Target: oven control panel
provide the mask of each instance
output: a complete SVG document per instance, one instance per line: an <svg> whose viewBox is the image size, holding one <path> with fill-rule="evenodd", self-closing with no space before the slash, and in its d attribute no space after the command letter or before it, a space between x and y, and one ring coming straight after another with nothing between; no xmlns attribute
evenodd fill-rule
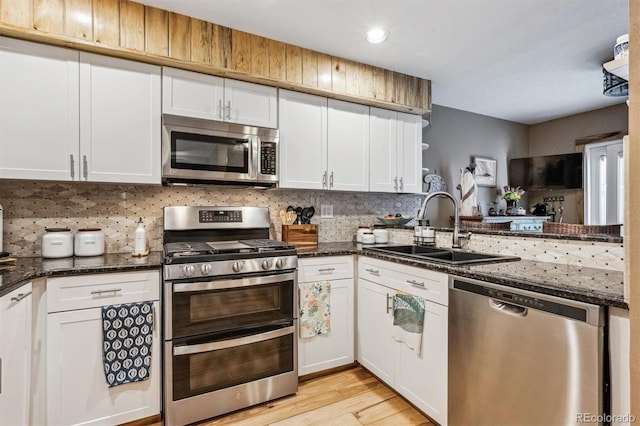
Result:
<svg viewBox="0 0 640 426"><path fill-rule="evenodd" d="M199 223L242 223L242 211L234 210L199 210Z"/></svg>

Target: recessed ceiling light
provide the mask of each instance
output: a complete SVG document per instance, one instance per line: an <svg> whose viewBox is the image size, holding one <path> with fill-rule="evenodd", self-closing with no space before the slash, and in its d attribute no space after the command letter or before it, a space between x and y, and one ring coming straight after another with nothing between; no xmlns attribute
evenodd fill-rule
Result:
<svg viewBox="0 0 640 426"><path fill-rule="evenodd" d="M381 28L375 28L365 33L365 40L369 43L374 44L378 44L384 42L389 36L389 32Z"/></svg>

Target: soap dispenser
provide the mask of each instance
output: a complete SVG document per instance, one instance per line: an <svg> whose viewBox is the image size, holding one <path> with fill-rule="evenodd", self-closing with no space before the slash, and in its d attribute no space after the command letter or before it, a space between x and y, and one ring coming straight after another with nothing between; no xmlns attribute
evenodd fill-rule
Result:
<svg viewBox="0 0 640 426"><path fill-rule="evenodd" d="M137 224L134 237L134 255L145 255L147 252L147 245L146 230L142 221L142 218L140 218Z"/></svg>

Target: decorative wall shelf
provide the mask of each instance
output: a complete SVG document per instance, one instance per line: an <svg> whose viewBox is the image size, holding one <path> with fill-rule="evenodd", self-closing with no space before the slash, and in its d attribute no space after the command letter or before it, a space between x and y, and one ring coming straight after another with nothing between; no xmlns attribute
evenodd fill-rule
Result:
<svg viewBox="0 0 640 426"><path fill-rule="evenodd" d="M615 75L628 81L629 77L628 65L629 63L629 57L627 56L604 63L603 65L606 71Z"/></svg>

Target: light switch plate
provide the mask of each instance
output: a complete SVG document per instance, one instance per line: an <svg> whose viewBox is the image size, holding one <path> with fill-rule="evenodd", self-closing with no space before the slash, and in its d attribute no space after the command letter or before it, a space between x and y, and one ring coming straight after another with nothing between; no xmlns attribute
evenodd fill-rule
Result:
<svg viewBox="0 0 640 426"><path fill-rule="evenodd" d="M321 204L321 211L320 218L333 218L333 205L331 205Z"/></svg>

